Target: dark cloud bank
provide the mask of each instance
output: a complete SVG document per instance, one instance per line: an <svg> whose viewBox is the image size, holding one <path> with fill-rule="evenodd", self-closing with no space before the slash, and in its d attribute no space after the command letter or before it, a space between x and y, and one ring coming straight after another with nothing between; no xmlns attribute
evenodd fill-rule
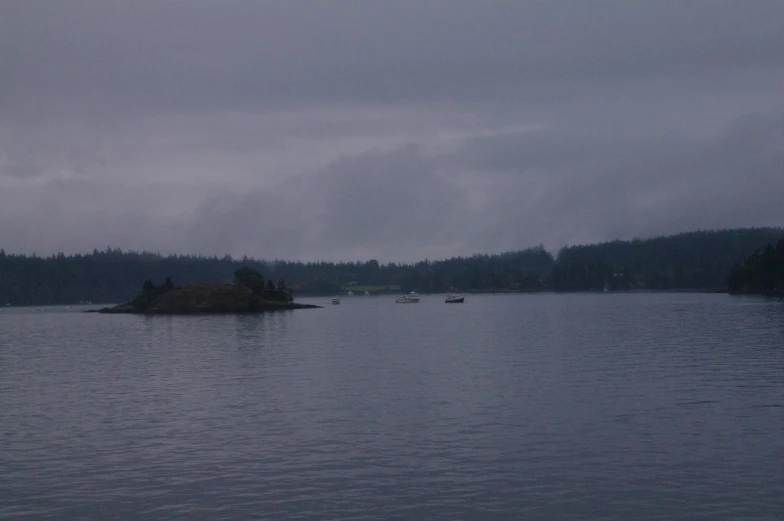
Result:
<svg viewBox="0 0 784 521"><path fill-rule="evenodd" d="M108 246L176 252L248 254L267 258L408 260L529 247L541 242L553 249L563 244L679 232L692 229L784 224L784 39L781 34L784 6L780 1L544 2L398 1L267 2L147 1L120 3L78 1L5 2L0 9L0 247L12 252L78 252Z"/></svg>

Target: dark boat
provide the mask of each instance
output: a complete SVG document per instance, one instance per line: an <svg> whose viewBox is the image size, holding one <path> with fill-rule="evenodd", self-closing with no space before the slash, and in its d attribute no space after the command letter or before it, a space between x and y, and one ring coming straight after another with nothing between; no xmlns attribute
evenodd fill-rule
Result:
<svg viewBox="0 0 784 521"><path fill-rule="evenodd" d="M460 296L452 295L448 295L445 300L445 303L464 303L464 297Z"/></svg>

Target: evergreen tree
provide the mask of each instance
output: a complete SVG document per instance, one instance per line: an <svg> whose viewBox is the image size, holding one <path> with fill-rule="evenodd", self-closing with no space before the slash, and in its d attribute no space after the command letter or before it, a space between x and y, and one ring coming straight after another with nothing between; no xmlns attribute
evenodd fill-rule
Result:
<svg viewBox="0 0 784 521"><path fill-rule="evenodd" d="M283 301L292 301L293 299L292 293L290 289L286 286L285 282L282 278L278 283L276 289L276 299Z"/></svg>
<svg viewBox="0 0 784 521"><path fill-rule="evenodd" d="M276 288L274 282L270 279L267 283L264 293L264 298L271 300L274 300L276 296Z"/></svg>
<svg viewBox="0 0 784 521"><path fill-rule="evenodd" d="M264 294L265 290L265 283L263 275L259 272L251 268L245 266L235 271L234 276L234 285L248 288L255 294L260 296Z"/></svg>

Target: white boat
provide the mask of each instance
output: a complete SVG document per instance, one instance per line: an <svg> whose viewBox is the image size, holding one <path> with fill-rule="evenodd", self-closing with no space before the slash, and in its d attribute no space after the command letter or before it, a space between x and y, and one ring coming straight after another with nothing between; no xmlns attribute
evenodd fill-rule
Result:
<svg viewBox="0 0 784 521"><path fill-rule="evenodd" d="M333 299L332 297L331 303L334 305L340 304L340 299L338 297L334 297Z"/></svg>
<svg viewBox="0 0 784 521"><path fill-rule="evenodd" d="M366 296L370 296L370 295L369 291L365 291L364 294Z"/></svg>
<svg viewBox="0 0 784 521"><path fill-rule="evenodd" d="M397 303L417 303L420 301L420 297L417 293L413 291L409 294L398 297L395 301Z"/></svg>
<svg viewBox="0 0 784 521"><path fill-rule="evenodd" d="M349 290L347 294L348 296L352 296L354 295L353 291L351 291Z"/></svg>
<svg viewBox="0 0 784 521"><path fill-rule="evenodd" d="M445 303L464 303L464 298L463 296L453 295L447 295L445 301Z"/></svg>

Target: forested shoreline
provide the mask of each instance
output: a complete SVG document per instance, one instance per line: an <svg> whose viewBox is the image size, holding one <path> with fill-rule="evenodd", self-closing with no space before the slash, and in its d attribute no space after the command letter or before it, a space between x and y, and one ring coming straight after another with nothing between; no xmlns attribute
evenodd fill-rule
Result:
<svg viewBox="0 0 784 521"><path fill-rule="evenodd" d="M747 258L743 264L735 267L731 272L728 283L730 293L745 294L761 294L771 296L784 296L784 238L781 238L776 245L768 244L758 249Z"/></svg>
<svg viewBox="0 0 784 521"><path fill-rule="evenodd" d="M373 293L407 291L430 292L503 292L582 291L679 290L761 292L768 280L765 274L758 284L753 278L776 252L784 251L784 228L748 228L727 230L689 232L671 236L564 247L554 256L542 246L499 254L484 254L433 261L425 260L414 263L380 263L376 260L353 262L322 262L268 261L246 258L164 255L146 252L131 252L113 248L81 255L56 254L48 256L10 254L0 249L0 304L24 305L72 304L81 302L110 303L124 302L136 295L144 280L161 281L170 276L182 284L201 282L232 282L236 270L245 267L257 270L268 280L284 281L296 296L337 294L351 289Z"/></svg>

